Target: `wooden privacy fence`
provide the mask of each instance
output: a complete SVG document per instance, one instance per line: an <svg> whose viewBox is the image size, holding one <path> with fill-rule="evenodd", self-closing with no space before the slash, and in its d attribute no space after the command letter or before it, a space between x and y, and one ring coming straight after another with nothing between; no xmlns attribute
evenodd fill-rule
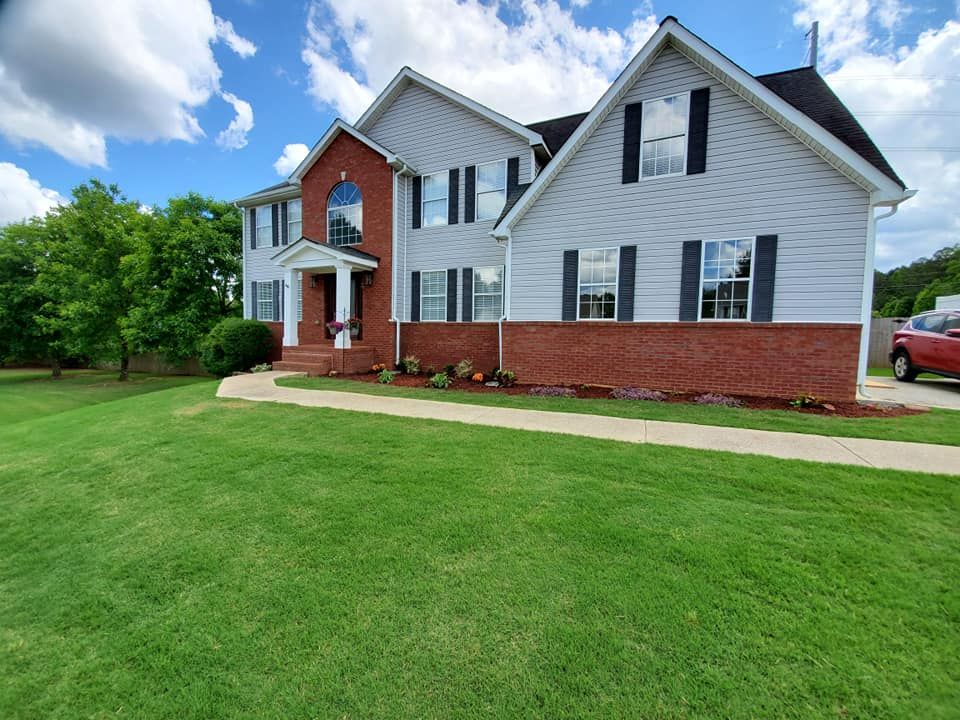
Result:
<svg viewBox="0 0 960 720"><path fill-rule="evenodd" d="M868 367L890 367L889 354L892 344L893 335L905 323L908 318L873 318L871 322L868 358Z"/></svg>

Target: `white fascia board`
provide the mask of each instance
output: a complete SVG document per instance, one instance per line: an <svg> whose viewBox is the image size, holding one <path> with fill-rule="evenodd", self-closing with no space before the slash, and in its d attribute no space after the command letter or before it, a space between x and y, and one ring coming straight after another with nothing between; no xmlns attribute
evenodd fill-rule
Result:
<svg viewBox="0 0 960 720"><path fill-rule="evenodd" d="M354 125L362 131L366 131L387 108L407 83L415 83L482 117L527 141L530 146L543 146L549 157L549 151L542 136L521 124L405 66L400 71Z"/></svg>
<svg viewBox="0 0 960 720"><path fill-rule="evenodd" d="M306 238L301 238L270 258L275 264L286 267L309 267L311 263L322 262L326 264L341 263L355 267L374 269L378 268L378 262L372 258L362 258L355 255L338 250L332 247L322 246ZM302 255L313 255L314 260L305 260L306 265L297 261L297 256Z"/></svg>
<svg viewBox="0 0 960 720"><path fill-rule="evenodd" d="M534 181L521 199L491 232L496 238L507 237L512 228L609 113L668 41L683 54L695 56L707 70L741 97L766 114L837 169L875 195L878 199L896 203L907 199L906 191L854 151L818 124L774 93L748 73L671 18L667 18L608 89L564 145L554 160Z"/></svg>
<svg viewBox="0 0 960 720"><path fill-rule="evenodd" d="M305 174L338 135L343 131L384 157L387 163L396 169L400 170L405 169L410 172L414 171L400 157L385 148L339 118L337 118L289 177L289 182L299 184Z"/></svg>
<svg viewBox="0 0 960 720"><path fill-rule="evenodd" d="M269 191L256 193L233 200L233 204L239 207L250 207L280 200L293 199L299 198L301 194L300 187L291 183L284 187L278 188Z"/></svg>

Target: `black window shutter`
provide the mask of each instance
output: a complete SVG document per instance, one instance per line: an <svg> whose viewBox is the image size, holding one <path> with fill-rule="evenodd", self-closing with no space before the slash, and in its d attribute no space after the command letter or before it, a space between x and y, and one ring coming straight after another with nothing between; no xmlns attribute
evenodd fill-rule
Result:
<svg viewBox="0 0 960 720"><path fill-rule="evenodd" d="M282 306L281 280L273 280L273 321L280 321L282 318L281 312Z"/></svg>
<svg viewBox="0 0 960 720"><path fill-rule="evenodd" d="M753 292L751 312L751 321L756 322L773 322L773 306L778 235L763 235L756 238L753 262Z"/></svg>
<svg viewBox="0 0 960 720"><path fill-rule="evenodd" d="M564 250L563 265L562 314L562 321L575 321L577 317L578 289L579 250Z"/></svg>
<svg viewBox="0 0 960 720"><path fill-rule="evenodd" d="M469 166L465 168L465 187L464 210L464 219L465 223L473 223L475 220L475 206L476 194L475 190L476 174L476 166Z"/></svg>
<svg viewBox="0 0 960 720"><path fill-rule="evenodd" d="M622 183L638 182L639 178L641 141L642 103L633 103L625 106L622 167Z"/></svg>
<svg viewBox="0 0 960 720"><path fill-rule="evenodd" d="M449 170L448 185L448 225L458 224L459 204L459 168Z"/></svg>
<svg viewBox="0 0 960 720"><path fill-rule="evenodd" d="M462 316L461 320L464 322L472 322L473 318L473 310L472 306L473 292L473 272L472 268L463 268L462 271Z"/></svg>
<svg viewBox="0 0 960 720"><path fill-rule="evenodd" d="M413 271L411 278L411 299L410 318L412 322L419 322L420 318L420 271Z"/></svg>
<svg viewBox="0 0 960 720"><path fill-rule="evenodd" d="M700 293L700 285L701 241L696 240L683 242L681 270L681 285L679 315L679 321L697 321L699 316L698 308Z"/></svg>
<svg viewBox="0 0 960 720"><path fill-rule="evenodd" d="M417 176L413 178L412 185L412 228L416 229L421 227L422 199L422 177Z"/></svg>
<svg viewBox="0 0 960 720"><path fill-rule="evenodd" d="M258 285L257 281L251 281L251 318L255 320L259 319L258 316Z"/></svg>
<svg viewBox="0 0 960 720"><path fill-rule="evenodd" d="M709 108L710 88L708 87L691 91L689 118L687 160L686 174L697 174L705 172L706 164L707 135Z"/></svg>
<svg viewBox="0 0 960 720"><path fill-rule="evenodd" d="M280 202L280 222L281 244L285 246L289 241L288 230L287 201Z"/></svg>
<svg viewBox="0 0 960 720"><path fill-rule="evenodd" d="M274 247L279 246L280 239L279 234L279 205L275 203L271 205L272 217L272 244Z"/></svg>
<svg viewBox="0 0 960 720"><path fill-rule="evenodd" d="M452 268L447 270L447 289L446 287L447 299L446 318L447 322L456 322L457 318L457 268Z"/></svg>
<svg viewBox="0 0 960 720"><path fill-rule="evenodd" d="M633 322L634 316L635 275L636 257L636 246L621 246L619 253L619 263L617 309L617 320L623 322Z"/></svg>
<svg viewBox="0 0 960 720"><path fill-rule="evenodd" d="M512 157L507 160L507 182L506 191L508 196L516 189L519 184L519 157Z"/></svg>
<svg viewBox="0 0 960 720"><path fill-rule="evenodd" d="M250 208L249 211L250 241L250 249L256 249L257 245L256 209L257 208Z"/></svg>

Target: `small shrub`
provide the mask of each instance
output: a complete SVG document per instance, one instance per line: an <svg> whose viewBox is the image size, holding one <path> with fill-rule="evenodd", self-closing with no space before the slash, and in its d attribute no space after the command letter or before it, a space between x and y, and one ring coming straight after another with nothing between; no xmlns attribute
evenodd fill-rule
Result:
<svg viewBox="0 0 960 720"><path fill-rule="evenodd" d="M451 377L445 373L437 373L432 376L428 382L428 385L436 389L445 389L451 384Z"/></svg>
<svg viewBox="0 0 960 720"><path fill-rule="evenodd" d="M444 366L443 371L451 378L455 376L456 369L453 364L448 364Z"/></svg>
<svg viewBox="0 0 960 720"><path fill-rule="evenodd" d="M265 362L273 345L273 338L269 327L260 321L235 318L225 318L214 327L201 344L200 360L205 369L214 375L226 376L234 372L244 370Z"/></svg>
<svg viewBox="0 0 960 720"><path fill-rule="evenodd" d="M256 365L251 368L251 372L256 373L268 372L272 370L272 365L269 363L261 363Z"/></svg>
<svg viewBox="0 0 960 720"><path fill-rule="evenodd" d="M512 371L508 370L499 370L496 379L502 387L510 387L516 384L517 378L516 374Z"/></svg>
<svg viewBox="0 0 960 720"><path fill-rule="evenodd" d="M476 383L480 383L484 382L485 376L482 372L477 372L472 375L471 380Z"/></svg>
<svg viewBox="0 0 960 720"><path fill-rule="evenodd" d="M531 395L545 397L576 397L576 392L573 388L556 386L538 386L530 388L529 393Z"/></svg>
<svg viewBox="0 0 960 720"><path fill-rule="evenodd" d="M701 405L708 405L730 407L741 407L743 403L739 399L716 393L705 393L694 398L694 402Z"/></svg>
<svg viewBox="0 0 960 720"><path fill-rule="evenodd" d="M419 358L414 355L409 355L401 359L398 365L399 370L404 374L415 375L420 374L421 366Z"/></svg>
<svg viewBox="0 0 960 720"><path fill-rule="evenodd" d="M465 379L469 377L473 374L473 364L471 359L463 359L456 364L455 369L456 378Z"/></svg>
<svg viewBox="0 0 960 720"><path fill-rule="evenodd" d="M385 368L382 368L377 375L377 379L380 384L389 384L393 382L396 376L396 373Z"/></svg>
<svg viewBox="0 0 960 720"><path fill-rule="evenodd" d="M382 363L376 363L371 366L371 372L377 374L387 369L386 364Z"/></svg>
<svg viewBox="0 0 960 720"><path fill-rule="evenodd" d="M789 402L790 405L797 408L804 408L817 407L823 404L820 399L810 394L800 394Z"/></svg>
<svg viewBox="0 0 960 720"><path fill-rule="evenodd" d="M621 387L613 390L610 394L612 398L620 400L637 400L657 402L664 402L668 397L662 392L643 388L629 387Z"/></svg>

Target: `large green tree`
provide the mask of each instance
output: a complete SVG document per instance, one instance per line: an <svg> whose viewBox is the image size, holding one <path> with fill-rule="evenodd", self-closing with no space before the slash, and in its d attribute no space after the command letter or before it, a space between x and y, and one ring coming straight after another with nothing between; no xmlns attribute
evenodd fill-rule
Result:
<svg viewBox="0 0 960 720"><path fill-rule="evenodd" d="M0 229L0 363L8 359L20 361L53 358L58 355L58 344L55 338L44 336L35 319L42 309L46 299L38 292L36 284L38 257L42 250L45 227L43 219L35 218L29 221L11 224Z"/></svg>
<svg viewBox="0 0 960 720"><path fill-rule="evenodd" d="M907 265L885 272L875 272L873 310L880 317L902 317L933 308L936 297L960 292L960 245L941 249L929 258L921 258Z"/></svg>

